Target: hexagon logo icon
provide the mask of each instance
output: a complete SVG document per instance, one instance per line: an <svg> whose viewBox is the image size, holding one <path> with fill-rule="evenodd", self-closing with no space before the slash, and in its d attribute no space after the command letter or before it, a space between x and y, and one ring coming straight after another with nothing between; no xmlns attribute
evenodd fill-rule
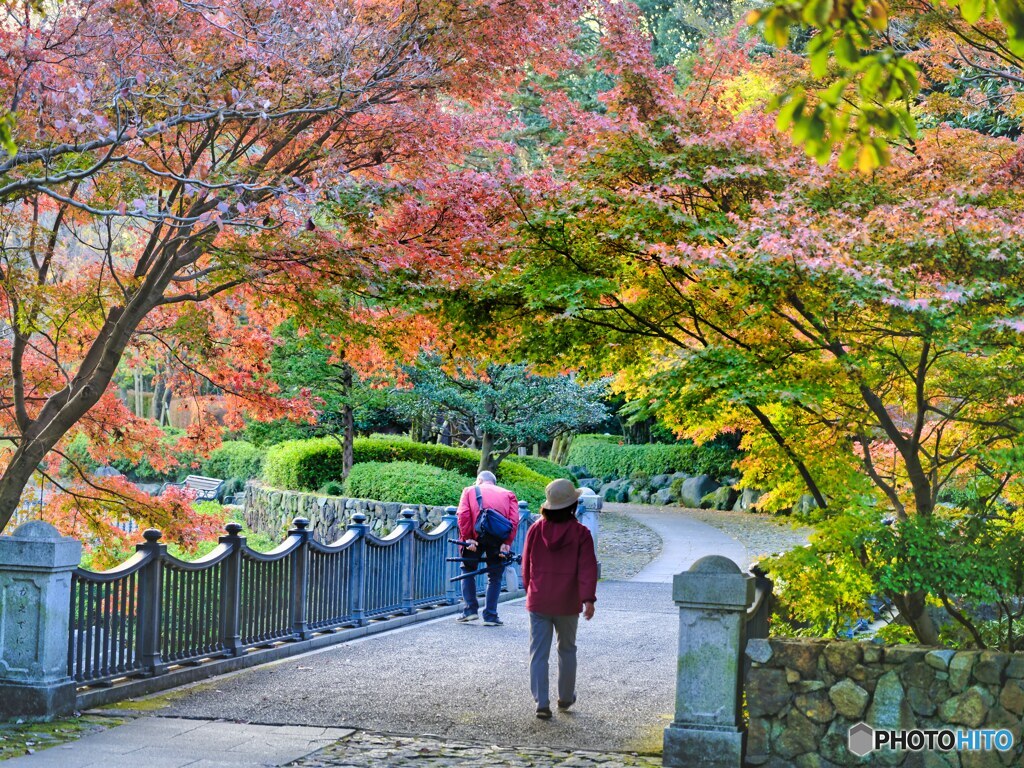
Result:
<svg viewBox="0 0 1024 768"><path fill-rule="evenodd" d="M870 726L863 722L858 722L849 729L848 736L848 748L850 752L859 757L865 756L873 751L874 740L873 735L875 730Z"/></svg>

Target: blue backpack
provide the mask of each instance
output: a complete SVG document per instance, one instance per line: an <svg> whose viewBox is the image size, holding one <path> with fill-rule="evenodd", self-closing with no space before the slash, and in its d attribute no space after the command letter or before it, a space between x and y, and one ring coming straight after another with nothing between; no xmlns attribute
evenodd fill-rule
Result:
<svg viewBox="0 0 1024 768"><path fill-rule="evenodd" d="M483 504L482 495L479 487L475 487L475 492L479 513L474 527L479 540L485 542L489 539L496 540L500 543L504 543L513 529L513 522L499 512L491 508L485 508Z"/></svg>

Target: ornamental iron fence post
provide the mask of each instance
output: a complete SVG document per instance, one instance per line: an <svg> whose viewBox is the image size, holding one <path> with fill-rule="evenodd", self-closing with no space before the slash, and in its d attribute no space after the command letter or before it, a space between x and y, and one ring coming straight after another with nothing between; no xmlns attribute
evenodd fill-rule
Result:
<svg viewBox="0 0 1024 768"><path fill-rule="evenodd" d="M241 593L241 548L245 541L239 534L243 527L237 523L230 523L225 526L227 535L219 537L219 543L230 546L232 551L223 561L221 573L222 577L221 591L222 609L222 642L227 654L231 656L240 656L243 652L240 629Z"/></svg>
<svg viewBox="0 0 1024 768"><path fill-rule="evenodd" d="M446 601L449 605L454 605L459 602L461 594L459 583L451 580L458 576L459 566L458 562L445 562L446 570L445 574L447 582ZM445 513L441 522L448 522L448 532L453 534L457 540L460 536L458 527L457 508L453 506L445 507ZM458 551L449 553L453 557L458 556ZM446 546L445 553L447 557L449 551Z"/></svg>
<svg viewBox="0 0 1024 768"><path fill-rule="evenodd" d="M149 556L148 563L140 569L138 621L137 656L144 674L150 676L161 675L166 669L161 656L162 588L162 561L166 551L166 545L158 543L163 535L159 530L150 528L143 532L144 543L136 544L136 550Z"/></svg>
<svg viewBox="0 0 1024 768"><path fill-rule="evenodd" d="M356 512L352 517L352 521L346 528L354 532L358 538L353 542L349 563L351 570L349 582L353 618L359 627L367 624L364 599L366 574L366 550L367 546L366 537L368 530L366 514Z"/></svg>
<svg viewBox="0 0 1024 768"><path fill-rule="evenodd" d="M401 511L401 518L398 522L404 529L400 544L400 577L403 613L410 615L416 612L414 605L416 581L416 566L417 546L415 532L419 525L415 510L407 508Z"/></svg>
<svg viewBox="0 0 1024 768"><path fill-rule="evenodd" d="M304 640L312 637L313 632L309 630L306 611L309 575L309 548L308 544L311 533L308 529L310 520L299 517L293 520L293 528L288 531L289 537L295 537L299 539L299 544L292 553L292 583L291 610L292 630L296 639Z"/></svg>

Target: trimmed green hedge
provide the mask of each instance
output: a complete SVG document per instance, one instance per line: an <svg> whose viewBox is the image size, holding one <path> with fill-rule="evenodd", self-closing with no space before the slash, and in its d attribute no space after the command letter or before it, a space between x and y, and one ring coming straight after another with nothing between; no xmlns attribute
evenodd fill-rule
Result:
<svg viewBox="0 0 1024 768"><path fill-rule="evenodd" d="M408 461L430 465L457 472L463 475L475 477L480 460L480 452L471 449L457 448L437 444L419 443L408 439L398 438L357 438L354 443L354 463L375 462Z"/></svg>
<svg viewBox="0 0 1024 768"><path fill-rule="evenodd" d="M528 456L524 457L518 456L506 460L520 464L549 479L555 479L560 478L574 480L574 477L567 468L547 459Z"/></svg>
<svg viewBox="0 0 1024 768"><path fill-rule="evenodd" d="M354 465L345 484L345 496L372 499L387 502L399 502L437 506L458 504L463 488L472 483L472 479L456 472L418 463L403 461L388 462L367 462Z"/></svg>
<svg viewBox="0 0 1024 768"><path fill-rule="evenodd" d="M226 479L231 478L249 479L257 477L261 474L264 460L264 451L251 443L244 441L225 441L221 446L214 450L202 465L202 471L204 475Z"/></svg>
<svg viewBox="0 0 1024 768"><path fill-rule="evenodd" d="M680 472L696 475L707 474L719 480L727 476L738 474L731 464L741 456L736 450L724 445L709 443L699 446L691 443L667 444L619 445L617 436L581 435L574 438L567 455L566 462L569 466L584 467L594 477L628 478L635 473L644 473L650 476Z"/></svg>
<svg viewBox="0 0 1024 768"><path fill-rule="evenodd" d="M281 443L267 450L262 479L270 486L294 490L313 491L339 481L342 475L342 451L339 442L331 437ZM400 438L357 438L354 445L354 464L352 472L368 464L397 464L436 468L456 474L464 486L472 483L477 471L480 455L478 451L432 444L418 443ZM565 470L544 460L509 458L502 462L497 473L499 483L513 491L519 499L529 502L531 511L535 512L544 499L544 488L556 476L536 472L526 464L549 465L559 470L559 476L569 476ZM388 491L388 498L360 492L362 498L413 503L431 503L412 498L393 498L397 492ZM409 487L402 480L398 487ZM457 495L455 501L438 503L458 503ZM346 484L346 493L352 492Z"/></svg>
<svg viewBox="0 0 1024 768"><path fill-rule="evenodd" d="M518 500L528 502L530 511L534 514L538 513L539 507L545 498L544 488L555 478L545 477L520 463L521 458L503 460L496 473L499 484L515 493Z"/></svg>

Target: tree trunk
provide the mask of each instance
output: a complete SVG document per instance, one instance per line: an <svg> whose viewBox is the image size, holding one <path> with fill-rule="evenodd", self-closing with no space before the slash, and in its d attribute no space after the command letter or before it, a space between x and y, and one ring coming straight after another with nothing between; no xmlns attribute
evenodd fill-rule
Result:
<svg viewBox="0 0 1024 768"><path fill-rule="evenodd" d="M353 384L353 371L350 365L345 364L342 376L342 386L345 399L342 411L344 446L343 444L343 464L342 478L347 479L354 462L354 440L355 436L354 415L354 410L351 404L351 400Z"/></svg>
<svg viewBox="0 0 1024 768"><path fill-rule="evenodd" d="M478 468L478 472L489 471L494 472L494 467L492 466L493 458L493 453L494 443L493 436L488 433L484 432L482 436L481 445L481 459Z"/></svg>
<svg viewBox="0 0 1024 768"><path fill-rule="evenodd" d="M549 459L554 462L559 464L563 464L567 456L569 448L572 442L572 436L567 434L560 434L555 437L552 443L552 447L549 455Z"/></svg>
<svg viewBox="0 0 1024 768"><path fill-rule="evenodd" d="M912 593L892 594L890 596L903 618L908 622L919 642L925 645L939 645L938 631L927 609L927 593L923 591L917 591Z"/></svg>
<svg viewBox="0 0 1024 768"><path fill-rule="evenodd" d="M140 372L137 369L134 373L134 413L136 417L141 418L143 417L142 393L142 377Z"/></svg>
<svg viewBox="0 0 1024 768"><path fill-rule="evenodd" d="M163 379L159 379L155 384L151 406L150 414L153 421L160 425L163 412L163 400L166 387Z"/></svg>

